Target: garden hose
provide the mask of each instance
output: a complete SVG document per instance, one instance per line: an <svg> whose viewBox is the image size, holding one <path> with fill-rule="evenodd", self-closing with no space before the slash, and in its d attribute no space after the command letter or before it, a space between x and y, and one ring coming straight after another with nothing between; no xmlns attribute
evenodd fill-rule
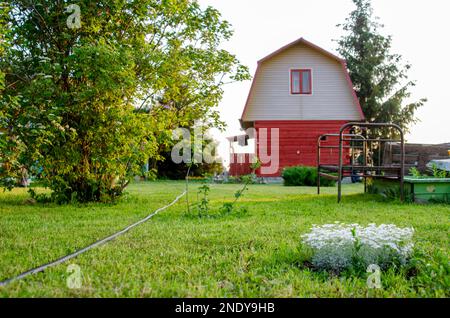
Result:
<svg viewBox="0 0 450 318"><path fill-rule="evenodd" d="M121 235L126 233L135 227L139 226L141 224L146 222L159 213L167 209L177 203L180 199L186 195L186 191L185 191L177 197L174 201L169 204L165 206L160 208L151 214L137 222L127 227L120 231L115 233L92 244L75 252L70 254L48 263L24 272L14 277L5 280L0 282L0 287L4 286L12 282L23 278L27 276L41 272L50 267L58 265L76 257L94 248L102 245L116 238Z"/></svg>

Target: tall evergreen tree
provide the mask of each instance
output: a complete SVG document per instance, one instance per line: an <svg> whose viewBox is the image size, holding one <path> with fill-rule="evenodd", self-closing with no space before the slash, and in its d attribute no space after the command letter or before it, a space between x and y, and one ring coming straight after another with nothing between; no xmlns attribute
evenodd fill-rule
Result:
<svg viewBox="0 0 450 318"><path fill-rule="evenodd" d="M344 24L337 26L342 28L346 32L338 41L338 51L346 61L356 92L367 121L384 123L388 122L400 125L405 132L409 132L410 125L419 121L415 116L415 111L426 103L426 98L415 102L408 101L411 95L410 89L416 85L414 81L408 80L407 73L411 65L402 63L402 55L391 53L392 37L381 35L380 30L384 26L377 22L378 18L373 16L373 10L370 0L352 0L357 8L350 13ZM395 133L390 130L382 130L378 132L386 137Z"/></svg>

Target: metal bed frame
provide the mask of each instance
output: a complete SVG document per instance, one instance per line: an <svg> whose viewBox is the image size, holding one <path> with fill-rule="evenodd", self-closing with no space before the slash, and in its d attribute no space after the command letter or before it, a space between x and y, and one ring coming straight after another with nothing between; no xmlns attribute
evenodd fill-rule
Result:
<svg viewBox="0 0 450 318"><path fill-rule="evenodd" d="M323 177L338 181L338 202L340 203L342 199L342 181L345 176L353 176L355 169L363 173L356 176L364 178L364 191L367 192L367 178L379 178L399 180L400 184L400 196L402 201L404 201L405 150L405 145L404 134L400 126L395 124L383 123L362 123L352 122L342 126L338 134L324 134L319 137L317 143L317 192L319 196L321 187L320 178ZM378 165L368 164L370 154L367 151L372 148L373 143L378 143L379 153L381 150L381 142L399 142L401 146L401 161L399 166L384 166L379 158ZM399 131L400 139L376 138L368 138L361 134L347 133L352 128L360 128L363 132L371 128L391 128ZM339 153L339 160L338 164L321 164L321 149L338 149ZM362 150L363 154L363 165L354 165L353 154L356 149ZM339 137L339 145L322 145L322 141L327 141L328 137ZM351 156L350 165L344 165L344 149L349 149ZM338 174L337 176L331 175L333 172ZM358 146L353 143L363 144Z"/></svg>

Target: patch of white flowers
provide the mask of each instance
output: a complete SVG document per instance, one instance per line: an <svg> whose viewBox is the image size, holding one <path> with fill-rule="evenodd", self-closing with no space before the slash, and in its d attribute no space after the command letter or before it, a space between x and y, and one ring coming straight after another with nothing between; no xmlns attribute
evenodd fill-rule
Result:
<svg viewBox="0 0 450 318"><path fill-rule="evenodd" d="M406 263L411 255L414 246L413 242L414 228L400 228L392 224L383 224L378 226L370 223L367 227L363 227L358 224L345 224L337 222L334 224L328 224L320 226L314 225L311 232L302 236L302 241L313 250L312 265L319 270L330 270L335 272L339 272L357 265L366 267L372 264L376 264L382 268L387 268L395 262L402 264Z"/></svg>

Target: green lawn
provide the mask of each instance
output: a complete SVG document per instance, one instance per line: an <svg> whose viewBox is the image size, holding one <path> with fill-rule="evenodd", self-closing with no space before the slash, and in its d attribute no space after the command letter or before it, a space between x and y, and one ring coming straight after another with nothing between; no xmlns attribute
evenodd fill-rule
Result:
<svg viewBox="0 0 450 318"><path fill-rule="evenodd" d="M348 185L344 187L345 198L341 205L336 204L336 188L323 189L325 194L318 197L314 188L284 187L280 185L252 185L238 205L248 209L247 215L232 215L220 218L202 218L186 217L184 200L127 234L103 246L90 251L65 264L60 265L0 288L0 297L232 297L449 297L448 254L450 210L449 205L434 205L424 206L381 201L378 197L361 194L362 185ZM129 225L171 201L184 190L184 182L156 182L134 184L130 186L128 195L115 205L98 204L62 206L26 203L27 195L23 189L0 193L0 281L72 252ZM403 272L390 272L382 274L383 290L369 290L364 277L337 277L311 271L300 263L302 251L299 247L300 237L314 224L332 223L336 221L367 223L393 223L399 226L413 226L416 230L415 240L417 248L424 253L424 262L436 270L407 275ZM211 208L217 209L225 201L231 201L239 185L211 185ZM74 291L66 286L68 264L80 265L83 275L83 287ZM200 184L191 184L193 192Z"/></svg>

